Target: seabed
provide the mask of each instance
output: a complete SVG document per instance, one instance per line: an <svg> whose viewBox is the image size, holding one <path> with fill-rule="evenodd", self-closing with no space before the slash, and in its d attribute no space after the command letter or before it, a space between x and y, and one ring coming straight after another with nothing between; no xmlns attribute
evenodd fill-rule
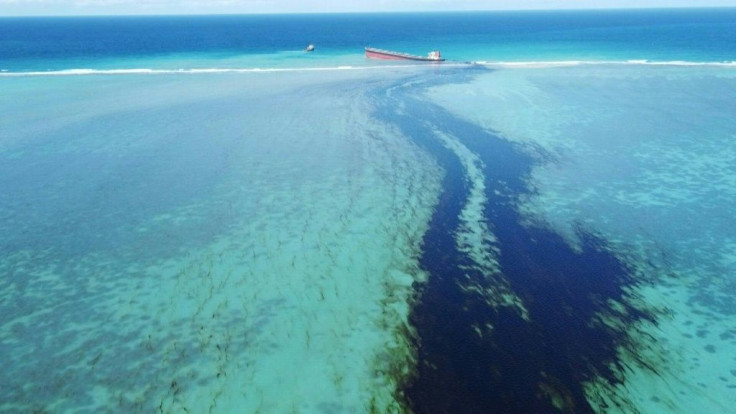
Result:
<svg viewBox="0 0 736 414"><path fill-rule="evenodd" d="M730 211L736 199L736 148L733 143L736 77L729 67L588 66L490 69L474 66L368 68L266 72L0 77L0 113L6 114L0 141L0 299L1 411L277 412L725 412L736 400L736 303L729 293L736 287L736 230Z"/></svg>

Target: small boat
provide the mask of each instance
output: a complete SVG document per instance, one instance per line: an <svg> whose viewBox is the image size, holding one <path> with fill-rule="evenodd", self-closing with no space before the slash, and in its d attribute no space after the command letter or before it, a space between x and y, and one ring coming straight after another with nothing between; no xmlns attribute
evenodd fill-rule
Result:
<svg viewBox="0 0 736 414"><path fill-rule="evenodd" d="M445 60L441 55L439 51L430 51L427 56L412 55L407 53L397 52L367 47L365 49L365 54L367 58L390 60L402 60L425 61L440 62Z"/></svg>
<svg viewBox="0 0 736 414"><path fill-rule="evenodd" d="M311 52L315 50L315 46L313 44L309 44L305 49L306 52Z"/></svg>

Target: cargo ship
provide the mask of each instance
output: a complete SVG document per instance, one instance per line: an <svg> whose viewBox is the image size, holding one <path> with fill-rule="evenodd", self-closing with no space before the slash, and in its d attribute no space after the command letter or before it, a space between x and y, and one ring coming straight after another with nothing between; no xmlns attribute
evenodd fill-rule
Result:
<svg viewBox="0 0 736 414"><path fill-rule="evenodd" d="M412 55L410 54L367 47L365 49L365 56L368 58L390 60L404 60L421 61L440 62L445 60L441 55L439 51L430 51L427 56Z"/></svg>

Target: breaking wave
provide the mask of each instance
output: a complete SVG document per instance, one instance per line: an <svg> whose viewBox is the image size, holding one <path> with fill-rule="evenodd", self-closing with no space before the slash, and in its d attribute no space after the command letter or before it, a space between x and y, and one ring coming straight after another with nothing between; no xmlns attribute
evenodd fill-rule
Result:
<svg viewBox="0 0 736 414"><path fill-rule="evenodd" d="M374 70L404 68L414 68L429 65L425 63L418 63L396 64L392 63L383 65L347 65L316 67L282 67L260 68L217 68L161 69L139 68L103 69L89 69L85 68L41 71L9 71L5 69L0 69L0 77L34 77L57 76L110 75L135 75L200 74L281 72L337 71L342 70ZM521 68L534 68L604 65L673 66L678 67L707 67L736 68L736 61L708 62L701 62L677 60L668 61L632 60L612 61L565 60L557 61L447 61L442 63L441 67L454 66L478 65L490 68L502 68L506 69ZM436 67L436 62L430 65Z"/></svg>
<svg viewBox="0 0 736 414"><path fill-rule="evenodd" d="M654 66L675 66L736 67L736 61L710 62L699 62L678 60L666 61L636 60L608 61L567 60L563 61L474 61L473 63L490 67L511 68L534 68L575 66L590 65L631 65Z"/></svg>
<svg viewBox="0 0 736 414"><path fill-rule="evenodd" d="M0 70L0 77L32 77L55 76L113 75L140 75L197 74L242 73L281 72L337 71L344 70L374 70L404 68L414 68L428 65L426 63L398 64L365 66L359 65L345 65L325 67L295 67L273 68L203 68L181 69L161 69L139 68L117 69L72 69L41 71L20 71L16 72L4 70ZM461 62L445 64L442 66L450 66L467 65L469 62L459 63Z"/></svg>

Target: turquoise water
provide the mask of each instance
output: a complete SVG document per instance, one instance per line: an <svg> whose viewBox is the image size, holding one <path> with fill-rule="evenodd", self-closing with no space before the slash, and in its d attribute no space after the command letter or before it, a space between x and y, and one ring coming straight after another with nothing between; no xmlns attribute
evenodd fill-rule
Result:
<svg viewBox="0 0 736 414"><path fill-rule="evenodd" d="M386 352L403 344L393 329L406 311L411 282L422 274L412 260L437 189L431 158L413 149L410 142L381 124L372 126L358 87L365 79L347 71L326 83L321 75L287 74L168 77L135 76L110 78L95 76L43 80L43 93L32 93L38 82L12 80L13 92L29 98L20 114L2 128L10 133L3 146L3 332L3 408L10 411L131 410L202 410L287 411L297 404L305 411L323 411L322 407L339 407L338 411L361 411L372 399L377 407L391 405L394 383L376 371L406 355Z"/></svg>
<svg viewBox="0 0 736 414"><path fill-rule="evenodd" d="M736 305L731 294L735 271L733 236L736 228L729 207L734 198L735 163L733 110L736 86L733 70L720 68L628 67L605 66L504 70L478 77L464 85L442 86L430 89L429 96L461 118L495 131L542 161L528 179L533 192L519 200L526 222L550 225L572 246L581 246L580 232L583 228L604 238L617 256L624 258L639 280L626 301L637 306L643 305L658 315L653 322L640 322L626 328L637 351L620 351L624 380L613 394L632 402L640 412L709 410L728 413L728 403L736 398L733 376L734 333L732 320ZM610 394L601 399L611 406Z"/></svg>
<svg viewBox="0 0 736 414"><path fill-rule="evenodd" d="M736 224L730 212L736 199L736 79L731 8L723 10L457 14L105 19L4 19L0 28L0 258L0 410L7 412L365 412L727 412L736 401L736 301ZM417 53L436 47L454 61L447 65L403 65L364 60L361 48L367 44ZM318 45L313 55L299 51L307 41ZM428 19L436 23L429 32L420 30ZM148 38L152 29L170 35Z"/></svg>
<svg viewBox="0 0 736 414"><path fill-rule="evenodd" d="M723 9L489 12L427 13L203 16L0 18L0 70L11 72L54 71L80 69L146 69L185 70L192 69L313 67L336 65L364 65L363 47L370 46L424 55L430 50L440 49L448 59L456 61L514 62L563 61L611 61L648 60L658 62L733 62L736 49L734 45L736 9ZM310 43L316 45L315 53L306 54L301 51Z"/></svg>

